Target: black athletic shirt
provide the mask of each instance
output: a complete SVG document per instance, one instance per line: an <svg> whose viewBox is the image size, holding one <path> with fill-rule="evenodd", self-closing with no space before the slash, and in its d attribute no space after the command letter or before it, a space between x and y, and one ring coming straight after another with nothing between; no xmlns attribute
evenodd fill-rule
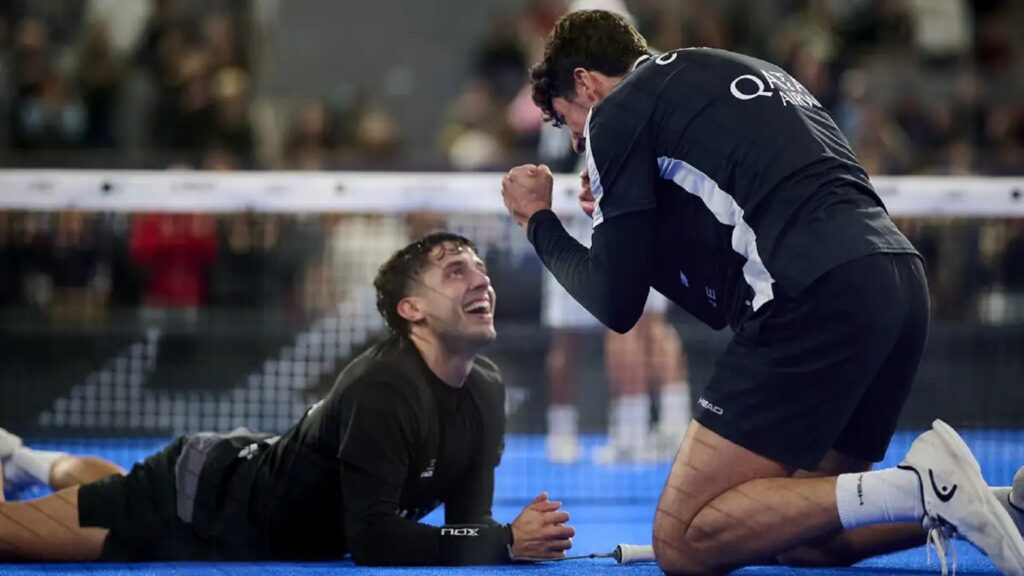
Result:
<svg viewBox="0 0 1024 576"><path fill-rule="evenodd" d="M510 528L493 520L491 513L495 471L504 447L504 390L496 365L479 356L462 388L449 387L432 373L413 344L403 337L392 337L366 351L348 365L329 394L309 409L302 419L276 442L263 443L250 459L235 458L232 470L202 470L203 492L222 494L213 508L228 509L242 501L259 544L258 556L279 559L338 559L349 551L357 565L408 565L501 563L509 560ZM416 522L444 502L446 526L436 527ZM200 526L199 531L222 532L233 526L216 529Z"/></svg>
<svg viewBox="0 0 1024 576"><path fill-rule="evenodd" d="M605 324L619 331L629 330L641 313L649 285L685 307L678 297L679 272L686 272L687 256L711 267L705 274L720 283L713 288L715 305L733 327L774 298L777 289L793 297L827 270L854 258L878 252L917 253L889 218L844 136L817 100L791 76L768 62L722 50L698 48L677 50L643 60L592 110L585 130L588 170L597 205L591 251L571 241L551 211L538 212L530 221L529 236L542 260L569 292ZM692 251L711 251L713 258L693 257Z"/></svg>

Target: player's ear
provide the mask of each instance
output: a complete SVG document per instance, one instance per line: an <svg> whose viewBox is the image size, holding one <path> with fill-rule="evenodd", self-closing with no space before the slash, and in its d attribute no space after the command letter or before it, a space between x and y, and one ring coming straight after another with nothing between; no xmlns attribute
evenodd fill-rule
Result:
<svg viewBox="0 0 1024 576"><path fill-rule="evenodd" d="M589 105L594 98L595 79L592 73L588 70L582 67L578 67L573 70L574 85L576 97L575 100L582 100L580 103L584 105Z"/></svg>
<svg viewBox="0 0 1024 576"><path fill-rule="evenodd" d="M399 301L397 308L399 315L410 323L414 323L423 320L426 316L418 299L410 296Z"/></svg>

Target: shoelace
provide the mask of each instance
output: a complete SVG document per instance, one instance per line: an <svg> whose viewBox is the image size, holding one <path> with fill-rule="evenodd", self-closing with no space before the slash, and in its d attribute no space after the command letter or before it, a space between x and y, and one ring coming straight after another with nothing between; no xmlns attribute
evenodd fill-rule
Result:
<svg viewBox="0 0 1024 576"><path fill-rule="evenodd" d="M952 560L953 576L956 576L957 568L957 554L954 539L956 533L955 528L936 519L929 518L931 526L928 528L926 548L927 560L929 567L931 562L930 553L933 545L936 550L936 554L939 559L941 568L941 572L943 576L948 576L948 566L947 559L951 554Z"/></svg>

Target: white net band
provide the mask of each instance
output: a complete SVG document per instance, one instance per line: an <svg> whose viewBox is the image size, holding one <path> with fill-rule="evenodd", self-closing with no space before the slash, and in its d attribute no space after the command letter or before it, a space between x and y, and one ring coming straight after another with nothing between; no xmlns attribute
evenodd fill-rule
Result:
<svg viewBox="0 0 1024 576"><path fill-rule="evenodd" d="M74 210L104 212L212 212L318 213L333 212L392 213L435 211L451 213L505 213L499 192L502 173L463 173L243 172L224 173L208 172L52 170L10 170L0 172L0 210ZM1024 217L1024 177L914 177L878 177L872 181L891 214L898 216ZM557 213L576 213L577 176L557 175L552 203Z"/></svg>

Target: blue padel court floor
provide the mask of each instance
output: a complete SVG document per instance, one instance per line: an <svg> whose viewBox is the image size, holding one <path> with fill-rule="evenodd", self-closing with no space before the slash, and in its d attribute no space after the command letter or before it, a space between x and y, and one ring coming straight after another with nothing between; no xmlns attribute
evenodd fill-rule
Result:
<svg viewBox="0 0 1024 576"><path fill-rule="evenodd" d="M610 466L599 466L586 461L572 465L552 465L545 460L542 436L509 436L504 460L498 472L494 514L499 521L510 522L531 498L542 491L563 502L577 531L572 554L607 552L620 543L648 544L656 499L668 474L668 463ZM332 563L220 563L0 565L0 575L36 576L77 575L244 576L268 575L287 576L318 576L338 573L383 574L446 574L454 572L494 576L517 574L613 574L617 576L651 575L661 573L654 564L617 565L612 559L580 560L544 564L456 568L357 568L347 561ZM966 431L962 433L977 455L987 481L993 485L1008 485L1024 460L1024 431ZM933 551L929 562L923 547L869 560L848 569L795 569L780 567L752 567L735 572L742 575L825 574L883 574L906 575L939 573L939 564ZM32 447L103 456L126 467L162 447L166 441L147 438L35 442ZM959 575L998 574L988 559L966 542L956 542ZM913 440L914 433L901 433L894 440L884 466L896 465ZM12 500L42 495L43 489L25 493L7 495ZM437 510L424 521L439 524L444 516ZM585 438L587 456L600 438Z"/></svg>

